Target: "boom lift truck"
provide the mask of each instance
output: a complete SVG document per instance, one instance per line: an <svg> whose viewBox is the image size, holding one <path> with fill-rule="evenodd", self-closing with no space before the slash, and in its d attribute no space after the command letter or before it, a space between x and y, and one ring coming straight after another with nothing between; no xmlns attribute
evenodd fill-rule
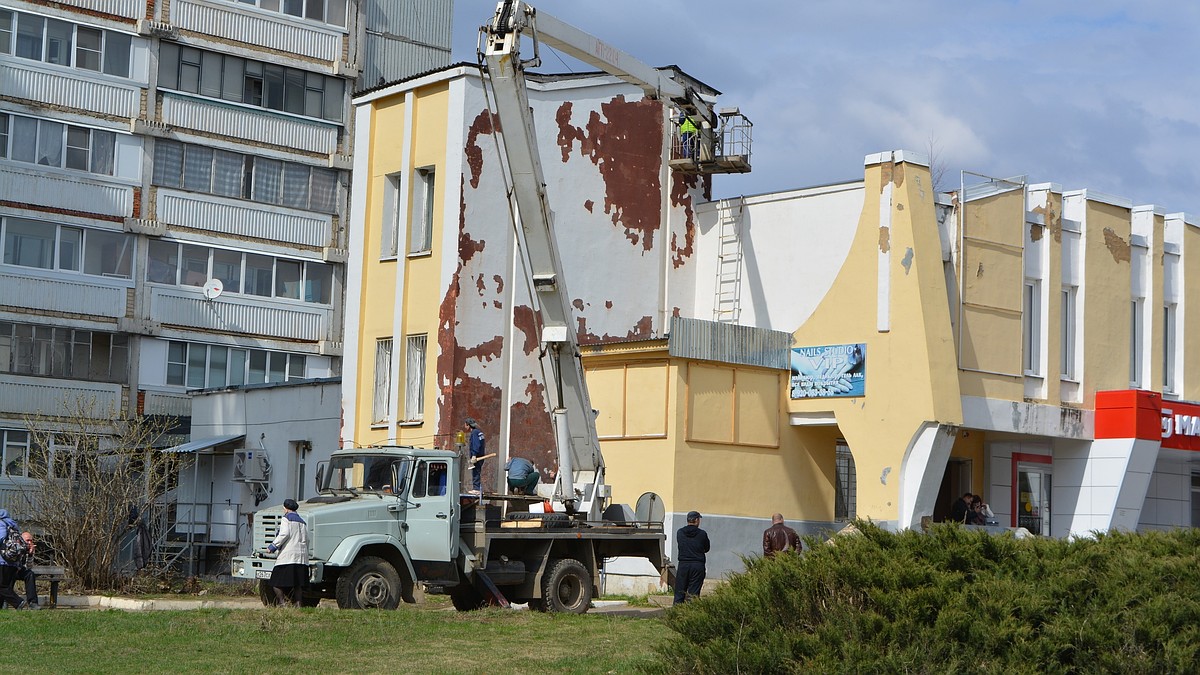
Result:
<svg viewBox="0 0 1200 675"><path fill-rule="evenodd" d="M505 133L504 146L521 221L523 250L543 325L542 341L549 359L553 419L559 466L550 513L532 513L530 507L543 499L516 495L468 494L459 482L462 457L449 451L390 446L339 450L317 470L318 495L299 505L310 532L310 582L304 590L303 604L314 607L322 598L334 598L341 608L395 608L401 600L415 603L418 585L429 592L447 592L458 610L474 609L486 603L528 602L533 609L581 613L589 608L605 558L644 557L660 572L667 568L662 520L630 518L628 506L607 506L610 495L568 303L529 109L524 71L532 62L521 62L519 51L522 34L541 41L638 85L652 97L669 102L700 122L696 152L679 152L671 167L694 172L749 171L749 122L741 126L738 155L723 154L725 130L739 128L740 112L723 111L721 131L713 134L711 105L679 82L582 32L523 3L503 1L481 33L481 51ZM268 579L276 561L263 553L278 531L284 512L277 506L254 514L253 554L233 559L232 576L247 579ZM263 604L273 603L273 593L261 582Z"/></svg>

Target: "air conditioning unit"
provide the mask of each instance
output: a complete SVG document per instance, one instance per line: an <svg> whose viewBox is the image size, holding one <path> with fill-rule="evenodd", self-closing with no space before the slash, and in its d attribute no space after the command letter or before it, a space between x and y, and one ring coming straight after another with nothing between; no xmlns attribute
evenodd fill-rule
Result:
<svg viewBox="0 0 1200 675"><path fill-rule="evenodd" d="M258 450L240 450L235 452L234 475L235 480L250 482L261 482L266 480L269 469L269 463L266 459L264 451Z"/></svg>

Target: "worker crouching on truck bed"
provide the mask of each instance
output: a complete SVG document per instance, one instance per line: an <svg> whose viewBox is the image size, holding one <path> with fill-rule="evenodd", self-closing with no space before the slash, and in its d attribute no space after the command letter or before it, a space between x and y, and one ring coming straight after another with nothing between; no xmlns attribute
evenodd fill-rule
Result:
<svg viewBox="0 0 1200 675"><path fill-rule="evenodd" d="M278 534L267 548L268 552L278 554L269 582L273 589L279 605L300 606L304 586L308 581L309 573L307 562L309 557L306 522L297 514L298 504L294 499L288 498L283 503L285 514L279 528Z"/></svg>
<svg viewBox="0 0 1200 675"><path fill-rule="evenodd" d="M536 487L540 479L540 474L534 465L527 459L520 457L511 457L506 464L505 469L507 473L507 482L511 492L518 495L529 495L536 494Z"/></svg>

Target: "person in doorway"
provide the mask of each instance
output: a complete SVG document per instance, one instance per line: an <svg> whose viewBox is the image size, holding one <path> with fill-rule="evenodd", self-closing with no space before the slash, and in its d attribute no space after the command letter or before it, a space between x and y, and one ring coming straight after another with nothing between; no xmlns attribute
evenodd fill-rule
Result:
<svg viewBox="0 0 1200 675"><path fill-rule="evenodd" d="M267 548L269 553L278 553L269 583L273 588L278 604L285 605L300 606L304 587L309 579L307 529L305 521L297 514L298 504L294 499L289 498L282 503L285 513L276 537Z"/></svg>
<svg viewBox="0 0 1200 675"><path fill-rule="evenodd" d="M987 503L983 502L981 496L977 495L973 495L972 499L970 523L980 525L997 525L998 521Z"/></svg>
<svg viewBox="0 0 1200 675"><path fill-rule="evenodd" d="M763 556L772 557L777 553L785 551L800 552L803 544L795 530L785 525L783 516L779 512L772 515L772 525L763 532Z"/></svg>
<svg viewBox="0 0 1200 675"><path fill-rule="evenodd" d="M523 495L536 494L536 487L540 479L540 474L532 462L524 458L514 456L509 459L505 466L507 474L507 482L512 494Z"/></svg>
<svg viewBox="0 0 1200 675"><path fill-rule="evenodd" d="M702 517L700 513L691 510L686 517L687 524L676 532L676 553L678 560L675 583L674 604L681 604L693 597L699 596L706 574L706 554L710 549L710 543L707 533L699 527Z"/></svg>
<svg viewBox="0 0 1200 675"><path fill-rule="evenodd" d="M16 609L21 609L25 604L21 597L12 588L21 567L25 564L26 554L11 557L0 554L0 601ZM5 509L0 509L0 545L4 542L11 531L19 532L19 526Z"/></svg>
<svg viewBox="0 0 1200 675"><path fill-rule="evenodd" d="M971 512L971 505L973 494L967 491L960 499L956 500L952 506L950 514L950 521L964 524L968 523L968 518Z"/></svg>
<svg viewBox="0 0 1200 675"><path fill-rule="evenodd" d="M467 416L464 420L464 429L468 434L468 460L471 466L473 491L481 494L481 480L485 451L485 438L475 419Z"/></svg>

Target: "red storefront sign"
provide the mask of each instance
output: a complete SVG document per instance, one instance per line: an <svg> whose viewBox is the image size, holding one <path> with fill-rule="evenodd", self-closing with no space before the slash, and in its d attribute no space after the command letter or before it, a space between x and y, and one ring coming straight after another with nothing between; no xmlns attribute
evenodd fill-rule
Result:
<svg viewBox="0 0 1200 675"><path fill-rule="evenodd" d="M1137 390L1096 392L1095 417L1095 439L1135 438L1146 440L1159 440L1162 448L1200 452L1200 404L1177 401L1164 401L1159 393Z"/></svg>

